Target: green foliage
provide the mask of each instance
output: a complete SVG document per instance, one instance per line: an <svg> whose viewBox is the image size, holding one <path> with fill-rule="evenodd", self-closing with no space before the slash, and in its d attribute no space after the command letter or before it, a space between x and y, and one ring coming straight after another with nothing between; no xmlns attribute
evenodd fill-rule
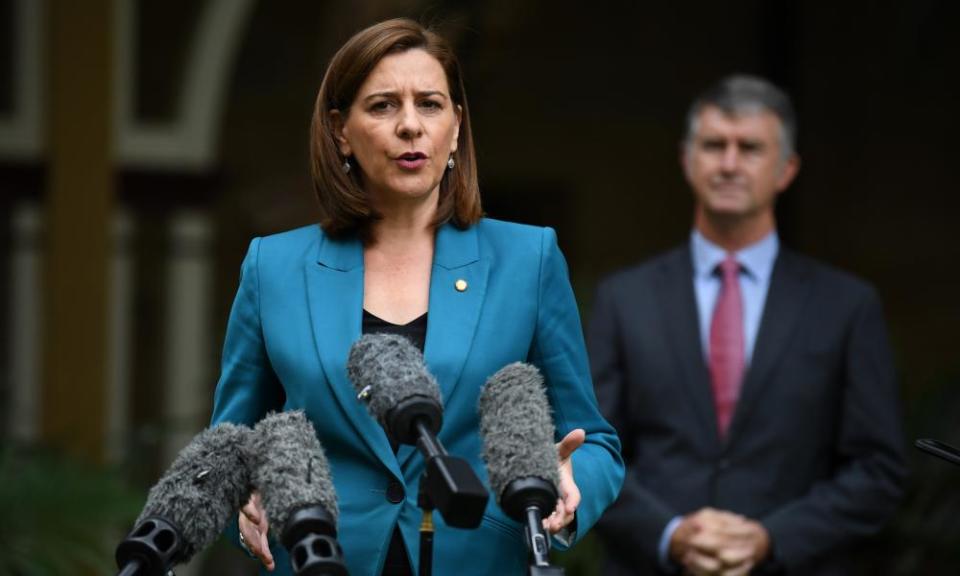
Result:
<svg viewBox="0 0 960 576"><path fill-rule="evenodd" d="M600 576L603 557L603 547L599 537L595 531L591 531L572 548L564 552L551 550L550 563L564 568L567 576Z"/></svg>
<svg viewBox="0 0 960 576"><path fill-rule="evenodd" d="M143 504L143 495L127 487L118 473L49 452L29 452L0 447L0 507L7 519L0 523L0 576L56 576L83 573L109 573L115 570L113 551L124 531L133 523Z"/></svg>

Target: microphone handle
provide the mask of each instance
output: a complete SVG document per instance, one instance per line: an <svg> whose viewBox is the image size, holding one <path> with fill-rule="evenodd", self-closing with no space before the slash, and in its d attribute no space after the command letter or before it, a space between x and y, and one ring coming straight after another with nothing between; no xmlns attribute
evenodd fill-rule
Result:
<svg viewBox="0 0 960 576"><path fill-rule="evenodd" d="M428 422L423 418L416 418L414 425L418 435L417 446L427 461L434 457L447 455L446 451L435 436L428 426Z"/></svg>
<svg viewBox="0 0 960 576"><path fill-rule="evenodd" d="M549 566L549 541L542 524L542 515L538 506L528 506L526 509L526 521L525 530L527 538L527 543L532 556L534 566L543 567Z"/></svg>
<svg viewBox="0 0 960 576"><path fill-rule="evenodd" d="M139 573L142 567L140 560L135 558L128 562L117 576L137 576Z"/></svg>

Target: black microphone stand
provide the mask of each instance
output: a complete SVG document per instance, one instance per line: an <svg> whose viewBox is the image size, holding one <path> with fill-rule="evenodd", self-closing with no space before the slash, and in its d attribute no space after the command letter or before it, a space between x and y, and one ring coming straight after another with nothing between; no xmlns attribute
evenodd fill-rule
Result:
<svg viewBox="0 0 960 576"><path fill-rule="evenodd" d="M919 449L930 454L952 463L956 465L960 465L960 449L945 442L930 438L916 439L915 446Z"/></svg>
<svg viewBox="0 0 960 576"><path fill-rule="evenodd" d="M564 568L551 566L549 562L549 538L542 524L544 514L556 506L557 492L553 484L537 477L529 477L512 481L503 492L501 499L501 507L511 518L524 523L525 536L530 555L529 576L565 576Z"/></svg>
<svg viewBox="0 0 960 576"><path fill-rule="evenodd" d="M413 396L400 402L387 416L387 434L398 443L417 446L426 461L421 482L433 508L438 509L446 524L454 527L471 529L479 526L488 498L488 492L467 461L461 458L449 455L436 437L442 422L441 408L434 399L423 396Z"/></svg>
<svg viewBox="0 0 960 576"><path fill-rule="evenodd" d="M528 506L525 512L526 520L524 528L527 536L527 540L531 555L531 564L528 571L529 576L565 576L564 568L551 566L549 562L549 540L542 526L542 515L539 508L535 506Z"/></svg>
<svg viewBox="0 0 960 576"><path fill-rule="evenodd" d="M434 528L432 514L434 509L439 510L446 524L454 527L471 529L479 526L488 498L488 492L466 460L449 455L436 437L442 425L442 409L434 399L423 396L412 396L398 403L387 415L386 427L389 436L399 443L416 446L425 459L425 469L421 476L418 489L418 506L423 512L421 527L420 576L429 576L432 569L432 555Z"/></svg>
<svg viewBox="0 0 960 576"><path fill-rule="evenodd" d="M138 560L134 560L129 564L127 564L117 576L152 576L152 573L146 571L146 567ZM169 570L161 573L155 573L159 576L175 576L173 570Z"/></svg>
<svg viewBox="0 0 960 576"><path fill-rule="evenodd" d="M425 488L425 480L426 474L422 474L419 483L417 504L422 511L422 516L420 528L419 567L418 576L431 576L432 572L433 544L434 538L433 507L428 494Z"/></svg>

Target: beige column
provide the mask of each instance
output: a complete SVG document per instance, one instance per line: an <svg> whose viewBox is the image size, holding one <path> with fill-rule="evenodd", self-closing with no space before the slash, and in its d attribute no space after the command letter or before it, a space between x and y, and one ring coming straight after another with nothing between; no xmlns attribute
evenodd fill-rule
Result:
<svg viewBox="0 0 960 576"><path fill-rule="evenodd" d="M41 377L39 347L42 340L42 296L43 228L40 208L34 201L19 203L13 207L11 218L12 237L11 245L10 286L8 350L10 365L10 405L3 408L5 418L10 424L8 432L15 441L32 445L38 440L39 428Z"/></svg>
<svg viewBox="0 0 960 576"><path fill-rule="evenodd" d="M108 265L110 225L114 186L111 159L111 91L113 22L112 18L113 0L52 0L47 4L49 92L48 124L49 148L46 199L45 317L43 350L42 435L47 442L92 461L103 460L106 416Z"/></svg>

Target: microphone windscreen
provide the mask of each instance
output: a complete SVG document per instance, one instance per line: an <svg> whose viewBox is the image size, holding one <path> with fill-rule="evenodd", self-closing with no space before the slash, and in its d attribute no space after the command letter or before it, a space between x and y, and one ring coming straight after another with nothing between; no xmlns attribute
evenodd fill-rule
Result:
<svg viewBox="0 0 960 576"><path fill-rule="evenodd" d="M255 425L250 444L253 462L253 484L260 491L262 504L272 525L281 533L291 514L304 507L319 505L329 513L336 525L338 510L329 464L313 426L307 419L303 410L269 414Z"/></svg>
<svg viewBox="0 0 960 576"><path fill-rule="evenodd" d="M175 525L180 531L184 541L184 547L178 559L183 563L216 540L227 525L249 498L251 490L248 444L250 428L228 423L222 423L198 434L178 455L165 474L151 490L137 524L150 517L160 517Z"/></svg>
<svg viewBox="0 0 960 576"><path fill-rule="evenodd" d="M535 476L558 487L559 482L557 453L554 441L554 425L545 391L543 379L536 367L525 363L517 362L504 367L488 379L481 392L479 404L480 432L483 439L483 458L487 465L490 484L499 504L506 488L512 481Z"/></svg>
<svg viewBox="0 0 960 576"><path fill-rule="evenodd" d="M434 377L428 372L421 352L412 342L403 336L382 333L364 335L351 347L347 364L347 374L359 395L366 399L369 411L385 429L389 429L387 418L388 412L402 401L415 396L426 397L435 401L438 407L442 405L439 387Z"/></svg>

